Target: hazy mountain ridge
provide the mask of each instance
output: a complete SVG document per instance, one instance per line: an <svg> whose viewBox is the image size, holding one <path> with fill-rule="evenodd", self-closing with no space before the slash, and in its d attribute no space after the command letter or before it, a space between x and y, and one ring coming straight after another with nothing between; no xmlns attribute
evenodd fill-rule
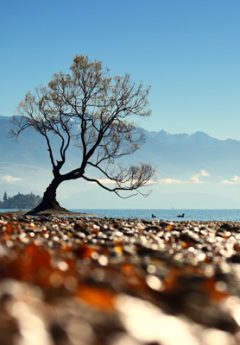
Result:
<svg viewBox="0 0 240 345"><path fill-rule="evenodd" d="M138 154L139 156L143 150L147 156L147 151L155 156L154 159L158 167L164 174L169 175L178 174L183 175L187 172L191 173L200 169L206 169L211 174L225 175L223 176L238 174L240 173L240 160L237 159L240 152L240 141L229 139L225 140L221 140L214 138L203 132L199 131L193 134L189 135L185 133L181 134L170 134L163 130L162 130L153 135L148 136L148 132L144 131L147 139L145 144ZM170 165L173 170L169 172Z"/></svg>
<svg viewBox="0 0 240 345"><path fill-rule="evenodd" d="M225 140L221 140L214 138L203 132L199 131L190 135L185 133L177 134L171 134L163 130L156 132L151 132L143 130L146 140L143 146L132 156L126 157L126 162L139 161L146 161L156 166L158 172L164 176L182 176L196 172L202 169L209 170L210 174L226 175L230 174L232 175L240 173L240 162L237 158L240 151L240 141L229 139ZM26 164L47 169L51 169L45 141L36 131L29 129L20 134L18 139L9 138L9 128L12 126L10 117L0 116L0 125L1 165L7 166L9 164ZM69 152L70 162L76 162L77 158L78 150L75 148Z"/></svg>
<svg viewBox="0 0 240 345"><path fill-rule="evenodd" d="M141 160L152 164L156 168L158 180L170 179L191 182L191 178L203 170L209 174L205 178L209 185L217 182L214 188L218 192L220 184L222 180L231 180L235 176L240 176L240 160L238 156L240 152L240 141L229 139L225 140L221 140L214 138L203 132L197 132L189 135L185 133L175 134L171 134L163 130L156 132L150 132L143 129L146 139L144 145L131 156L124 157L124 161L128 164L134 164ZM19 192L24 193L32 192L40 195L44 190L51 180L52 176L51 167L48 154L44 140L38 133L33 130L29 129L21 134L18 140L13 139L8 137L9 128L12 126L11 122L11 118L0 116L0 143L1 147L0 164L0 196L6 189L9 195ZM78 181L74 181L71 183L65 183L60 189L60 195L64 198L72 199L74 193L79 193L75 200L80 203L80 195L84 189L84 194L86 197L86 190L89 197L89 202L103 198L101 188ZM71 168L75 168L78 161L78 149L74 148L69 153L67 157ZM155 191L166 198L169 193L163 185L154 186ZM180 191L180 185L174 185L175 191L180 195L174 195L175 200L186 190L187 186L183 184ZM195 194L194 185L189 185L193 191ZM202 186L198 193L203 191ZM110 193L107 198L111 199ZM210 189L205 191L211 193Z"/></svg>

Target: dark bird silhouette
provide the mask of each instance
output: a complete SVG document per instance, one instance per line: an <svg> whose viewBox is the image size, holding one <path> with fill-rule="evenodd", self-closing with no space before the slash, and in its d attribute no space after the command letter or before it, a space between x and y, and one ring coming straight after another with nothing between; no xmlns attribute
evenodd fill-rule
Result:
<svg viewBox="0 0 240 345"><path fill-rule="evenodd" d="M152 214L152 218L156 218L156 215Z"/></svg>
<svg viewBox="0 0 240 345"><path fill-rule="evenodd" d="M176 216L182 218L185 216L185 213L181 213L183 214L181 215Z"/></svg>

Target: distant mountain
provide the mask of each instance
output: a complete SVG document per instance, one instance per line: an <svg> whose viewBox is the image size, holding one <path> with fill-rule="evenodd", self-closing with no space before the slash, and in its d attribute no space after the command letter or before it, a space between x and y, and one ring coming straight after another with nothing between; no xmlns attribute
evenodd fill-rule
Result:
<svg viewBox="0 0 240 345"><path fill-rule="evenodd" d="M200 131L190 135L185 133L181 134L171 134L163 130L156 132L151 132L144 130L146 140L143 146L132 156L126 157L126 162L141 161L147 161L154 165L162 176L171 176L180 177L205 169L212 175L219 175L224 176L238 174L240 173L240 159L238 159L240 152L240 141L228 139L229 140L219 140L210 136L205 133ZM29 129L21 133L18 140L9 137L9 128L12 126L10 117L6 117L0 116L0 145L1 149L0 162L2 168L5 167L6 171L10 165L20 164L21 165L44 169L51 169L45 142L42 136L32 129ZM69 152L69 161L72 165L78 160L78 150L75 148Z"/></svg>
<svg viewBox="0 0 240 345"><path fill-rule="evenodd" d="M0 148L1 146L0 162L1 164L6 163L17 163L35 165L39 166L39 162L41 162L41 166L49 166L45 151L46 145L42 137L35 131L28 129L19 135L19 138L16 140L15 138L11 138L9 134L9 129L13 126L11 122L12 118L0 116Z"/></svg>
<svg viewBox="0 0 240 345"><path fill-rule="evenodd" d="M145 130L146 141L143 147L135 155L136 158L144 157L153 164L155 164L159 172L164 176L173 176L182 177L188 174L195 173L203 169L207 170L212 175L225 176L237 174L238 176L240 173L240 159L238 159L240 152L240 141L228 139L229 140L221 140L214 138L203 132L197 132L191 135L185 133L181 134L170 134L163 130L153 133Z"/></svg>
<svg viewBox="0 0 240 345"><path fill-rule="evenodd" d="M182 181L188 180L193 176L203 170L208 173L208 180L213 181L221 179L231 179L235 176L240 176L240 159L238 159L240 152L240 141L228 139L229 140L220 140L212 137L205 133L200 131L190 135L185 133L179 134L171 134L163 130L152 132L143 129L146 139L144 145L136 152L131 156L125 157L125 162L131 164L140 161L144 161L152 164L156 169L158 175L158 179L178 179ZM9 128L12 126L10 117L6 117L0 116L0 145L1 149L0 158L0 196L3 190L7 190L8 194L16 194L16 192L27 193L32 192L37 194L41 194L51 179L51 167L45 143L43 139L38 133L31 129L23 132L17 141L9 137ZM70 168L77 167L79 150L75 148L68 153L68 164ZM75 187L71 190L76 192L76 188L80 188L80 182L73 181ZM67 182L64 186L71 186Z"/></svg>

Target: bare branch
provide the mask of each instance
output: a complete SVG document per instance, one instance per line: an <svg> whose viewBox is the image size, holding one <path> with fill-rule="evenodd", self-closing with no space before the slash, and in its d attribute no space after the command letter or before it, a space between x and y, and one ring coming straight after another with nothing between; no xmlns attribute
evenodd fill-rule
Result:
<svg viewBox="0 0 240 345"><path fill-rule="evenodd" d="M30 127L37 131L45 138L53 170L54 179L47 190L58 187L63 181L72 179L83 178L88 181L96 183L103 188L113 192L120 196L120 191L141 193L139 189L147 184L154 174L154 169L149 165L141 162L139 166L131 166L126 169L119 166L116 171L116 161L135 152L144 141L141 131L127 120L130 115L139 118L148 116L152 113L148 107L148 96L150 88L145 89L141 83L138 85L130 80L130 75L110 77L109 70L103 67L100 61L92 61L86 56L79 55L75 57L70 68L71 74L61 72L54 74L47 87L36 88L35 93L27 93L24 100L19 104L18 111L20 116L13 119L16 128L11 130L11 135L18 137L21 132ZM72 170L62 173L62 169L66 163L68 149L74 145L79 148L79 164ZM110 188L102 183L98 177L90 177L87 172L87 167L91 167L91 175L94 170L116 184L114 188Z"/></svg>

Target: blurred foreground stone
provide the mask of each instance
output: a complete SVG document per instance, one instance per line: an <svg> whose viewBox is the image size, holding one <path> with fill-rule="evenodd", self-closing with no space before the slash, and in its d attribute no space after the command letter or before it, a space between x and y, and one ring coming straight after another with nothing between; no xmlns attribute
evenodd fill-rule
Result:
<svg viewBox="0 0 240 345"><path fill-rule="evenodd" d="M22 216L16 217L10 214L0 216L0 345L186 345L236 345L240 343L240 224L228 222L166 222L135 219L113 219L42 216L38 217Z"/></svg>

